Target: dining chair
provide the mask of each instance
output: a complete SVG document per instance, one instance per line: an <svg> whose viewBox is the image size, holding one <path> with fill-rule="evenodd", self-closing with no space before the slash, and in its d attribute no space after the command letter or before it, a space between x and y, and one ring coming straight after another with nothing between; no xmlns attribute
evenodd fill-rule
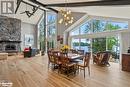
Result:
<svg viewBox="0 0 130 87"><path fill-rule="evenodd" d="M71 52L74 54L78 54L78 51L74 50L76 49L71 49Z"/></svg>
<svg viewBox="0 0 130 87"><path fill-rule="evenodd" d="M107 66L110 66L109 61L111 54L110 52L101 52L97 53L97 55L93 55L93 63L95 63L99 65L105 66L109 65Z"/></svg>
<svg viewBox="0 0 130 87"><path fill-rule="evenodd" d="M60 55L58 51L53 51L54 63L54 69L57 65L58 68L61 63L60 60Z"/></svg>
<svg viewBox="0 0 130 87"><path fill-rule="evenodd" d="M78 54L83 55L84 55L84 50L77 50L78 52Z"/></svg>
<svg viewBox="0 0 130 87"><path fill-rule="evenodd" d="M70 59L66 56L62 56L61 60L62 64L61 62L60 72L63 73L63 72L67 74L68 77L70 72L71 74L73 72L75 75L76 71L76 67L77 67L75 63L70 62Z"/></svg>
<svg viewBox="0 0 130 87"><path fill-rule="evenodd" d="M50 66L51 63L54 67L55 60L54 62L54 59L53 54L51 50L49 50L47 51L48 59L48 70Z"/></svg>
<svg viewBox="0 0 130 87"><path fill-rule="evenodd" d="M103 55L103 53L101 52L97 52L99 53L93 54L93 65L95 63L99 65L102 59Z"/></svg>
<svg viewBox="0 0 130 87"><path fill-rule="evenodd" d="M90 56L91 54L90 53L86 53L84 59L83 57L83 61L78 63L78 73L80 69L81 70L84 70L84 79L85 77L85 70L87 66L88 68L88 72L90 77Z"/></svg>
<svg viewBox="0 0 130 87"><path fill-rule="evenodd" d="M111 54L110 52L105 52L102 59L100 64L103 65L108 66L106 65L110 66L109 61Z"/></svg>

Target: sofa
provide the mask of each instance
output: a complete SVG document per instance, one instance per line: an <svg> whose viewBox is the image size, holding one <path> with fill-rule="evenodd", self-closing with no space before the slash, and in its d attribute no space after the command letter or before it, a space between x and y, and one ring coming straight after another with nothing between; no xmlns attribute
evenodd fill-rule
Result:
<svg viewBox="0 0 130 87"><path fill-rule="evenodd" d="M25 48L23 54L24 52L24 57L33 57L39 53L39 50L35 48Z"/></svg>

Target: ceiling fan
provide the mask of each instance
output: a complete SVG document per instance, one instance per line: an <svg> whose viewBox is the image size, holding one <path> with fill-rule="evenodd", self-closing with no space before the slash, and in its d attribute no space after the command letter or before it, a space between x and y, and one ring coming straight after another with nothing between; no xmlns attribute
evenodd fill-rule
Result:
<svg viewBox="0 0 130 87"><path fill-rule="evenodd" d="M38 9L39 8L41 7L39 6L37 7L33 6L32 11L33 12L28 11L26 7L26 10L25 11L20 13L21 14L25 14L29 17L31 17L33 14L34 16L34 14Z"/></svg>

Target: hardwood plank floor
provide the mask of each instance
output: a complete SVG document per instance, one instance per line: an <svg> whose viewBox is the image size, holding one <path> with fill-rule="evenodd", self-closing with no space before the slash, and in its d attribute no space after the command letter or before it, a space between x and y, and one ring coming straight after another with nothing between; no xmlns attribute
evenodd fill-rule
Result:
<svg viewBox="0 0 130 87"><path fill-rule="evenodd" d="M47 67L48 59L46 55L41 57L39 56L31 58L16 58L10 59L6 61L0 61L0 80L7 80L13 82L13 87L130 87L130 72L127 72L121 71L119 64L113 63L112 62L110 67L104 67L98 66L94 64L91 64L91 73L90 78L86 69L86 78L84 79L82 70L80 73L75 76L70 76L68 77L62 74L58 74L57 71L54 71L50 69L48 71L48 65Z"/></svg>

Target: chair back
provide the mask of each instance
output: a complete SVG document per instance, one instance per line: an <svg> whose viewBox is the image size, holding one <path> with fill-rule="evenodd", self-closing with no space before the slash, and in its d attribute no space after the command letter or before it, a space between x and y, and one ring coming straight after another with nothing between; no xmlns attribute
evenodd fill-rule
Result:
<svg viewBox="0 0 130 87"><path fill-rule="evenodd" d="M101 63L107 63L109 61L111 53L109 52L104 52L103 59L102 57Z"/></svg>
<svg viewBox="0 0 130 87"><path fill-rule="evenodd" d="M72 53L77 54L79 53L75 50L73 49L72 49L71 48Z"/></svg>
<svg viewBox="0 0 130 87"><path fill-rule="evenodd" d="M57 51L53 51L54 62L57 63L58 63L59 59L60 55L59 57L59 52Z"/></svg>
<svg viewBox="0 0 130 87"><path fill-rule="evenodd" d="M47 52L49 61L52 62L54 62L54 59L53 54L51 50L48 50Z"/></svg>
<svg viewBox="0 0 130 87"><path fill-rule="evenodd" d="M66 53L62 52L60 52L60 56L63 57L68 56Z"/></svg>
<svg viewBox="0 0 130 87"><path fill-rule="evenodd" d="M85 55L84 60L83 58L84 64L84 66L87 67L89 66L91 55L92 54L87 52Z"/></svg>
<svg viewBox="0 0 130 87"><path fill-rule="evenodd" d="M67 66L70 61L70 59L66 56L64 56L61 58L62 66L66 67L64 66Z"/></svg>
<svg viewBox="0 0 130 87"><path fill-rule="evenodd" d="M78 54L83 55L84 55L84 50L78 50Z"/></svg>

